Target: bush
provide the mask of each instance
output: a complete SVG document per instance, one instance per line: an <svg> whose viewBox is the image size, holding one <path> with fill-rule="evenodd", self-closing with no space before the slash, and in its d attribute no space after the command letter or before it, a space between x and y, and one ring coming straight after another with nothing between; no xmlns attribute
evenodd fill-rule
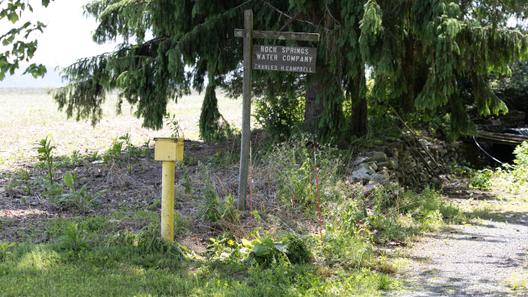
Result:
<svg viewBox="0 0 528 297"><path fill-rule="evenodd" d="M241 262L251 265L257 265L263 268L268 268L275 264L283 263L292 264L300 264L312 262L312 254L303 239L297 235L292 233L288 233L279 240L276 240L270 235L261 236L257 234L255 239L251 240L243 239L239 243L231 236L224 234L217 238L210 238L207 253L210 258L225 261L230 261Z"/></svg>
<svg viewBox="0 0 528 297"><path fill-rule="evenodd" d="M308 247L307 247L306 243L302 238L297 235L293 233L290 233L283 237L282 242L286 243L286 255L291 264L298 264L309 263L312 258L312 254Z"/></svg>
<svg viewBox="0 0 528 297"><path fill-rule="evenodd" d="M521 185L526 185L528 182L528 141L525 141L520 145L515 148L514 153L516 157L514 161L515 163L515 167L512 172L514 177L515 181Z"/></svg>
<svg viewBox="0 0 528 297"><path fill-rule="evenodd" d="M473 171L470 177L470 187L476 189L484 191L489 191L491 190L493 185L492 182L492 178L494 174L493 170L489 169L482 169L484 170Z"/></svg>
<svg viewBox="0 0 528 297"><path fill-rule="evenodd" d="M283 140L288 138L296 128L302 124L304 117L304 101L299 97L293 96L281 97L269 96L257 101L256 105L255 114L256 121L275 138Z"/></svg>

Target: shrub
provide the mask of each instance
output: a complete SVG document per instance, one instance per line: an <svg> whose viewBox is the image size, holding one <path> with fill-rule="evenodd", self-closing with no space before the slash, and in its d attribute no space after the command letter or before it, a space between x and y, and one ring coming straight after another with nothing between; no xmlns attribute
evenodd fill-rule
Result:
<svg viewBox="0 0 528 297"><path fill-rule="evenodd" d="M312 258L312 254L307 246L305 241L299 236L293 233L289 233L282 238L282 242L286 244L286 255L291 264L301 264L310 262Z"/></svg>
<svg viewBox="0 0 528 297"><path fill-rule="evenodd" d="M482 169L484 170L473 171L470 177L470 187L476 189L484 191L490 191L492 188L492 178L494 174L493 170L489 169Z"/></svg>
<svg viewBox="0 0 528 297"><path fill-rule="evenodd" d="M263 268L268 268L277 263L299 264L308 263L312 260L312 254L309 249L304 240L296 234L288 233L279 240L276 240L270 235L261 236L257 234L253 240L242 239L239 243L231 236L224 234L216 238L210 238L207 250L207 255L212 259L243 262L249 265L257 265Z"/></svg>
<svg viewBox="0 0 528 297"><path fill-rule="evenodd" d="M280 242L276 242L270 237L266 237L262 238L256 239L252 242L252 248L250 253L249 260L255 262L259 265L263 267L269 267L273 264L282 261L287 260L287 247L284 243Z"/></svg>
<svg viewBox="0 0 528 297"><path fill-rule="evenodd" d="M255 116L257 123L258 123L273 136L277 139L286 139L291 135L294 130L302 124L304 117L304 101L299 97L294 95L281 97L269 96L257 101L256 105Z"/></svg>
<svg viewBox="0 0 528 297"><path fill-rule="evenodd" d="M528 141L525 141L520 145L516 147L514 151L515 157L514 161L516 165L512 172L515 179L519 184L524 185L528 184Z"/></svg>

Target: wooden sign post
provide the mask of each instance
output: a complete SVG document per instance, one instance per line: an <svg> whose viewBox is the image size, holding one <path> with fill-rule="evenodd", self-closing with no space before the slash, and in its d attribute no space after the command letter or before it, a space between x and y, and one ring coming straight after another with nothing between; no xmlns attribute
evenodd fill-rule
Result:
<svg viewBox="0 0 528 297"><path fill-rule="evenodd" d="M292 47L269 45L253 45L253 39L268 39L297 41L318 42L320 37L318 33L288 32L260 31L253 31L253 14L252 10L244 10L244 29L235 29L234 33L236 37L243 38L243 55L244 59L243 66L244 75L243 82L243 95L242 122L241 143L238 194L239 192L238 207L241 211L246 209L247 184L248 180L251 128L250 124L251 116L252 74L252 69L261 70L282 71L304 73L315 73L316 69L317 49L305 47Z"/></svg>

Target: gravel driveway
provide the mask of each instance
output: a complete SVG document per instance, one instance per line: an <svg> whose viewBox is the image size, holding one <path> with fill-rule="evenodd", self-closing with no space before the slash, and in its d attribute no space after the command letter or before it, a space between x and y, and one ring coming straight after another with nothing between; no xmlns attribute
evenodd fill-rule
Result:
<svg viewBox="0 0 528 297"><path fill-rule="evenodd" d="M391 296L411 297L426 296L528 296L528 292L513 292L507 287L506 280L516 272L521 270L526 260L526 253L528 249L528 214L514 213L504 213L495 215L495 220L482 220L478 224L461 226L455 226L444 232L426 235L410 250L410 257L413 261L408 271L403 273L402 277L407 289Z"/></svg>

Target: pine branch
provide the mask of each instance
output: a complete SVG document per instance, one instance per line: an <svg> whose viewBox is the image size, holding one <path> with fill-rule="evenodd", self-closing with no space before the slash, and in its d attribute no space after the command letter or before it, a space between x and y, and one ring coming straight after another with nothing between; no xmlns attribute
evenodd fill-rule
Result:
<svg viewBox="0 0 528 297"><path fill-rule="evenodd" d="M319 26L307 20L299 19L295 17L293 17L276 7L269 2L268 1L264 1L263 3L281 15L289 19L293 22L293 21L297 21L308 24L316 28L320 27Z"/></svg>

